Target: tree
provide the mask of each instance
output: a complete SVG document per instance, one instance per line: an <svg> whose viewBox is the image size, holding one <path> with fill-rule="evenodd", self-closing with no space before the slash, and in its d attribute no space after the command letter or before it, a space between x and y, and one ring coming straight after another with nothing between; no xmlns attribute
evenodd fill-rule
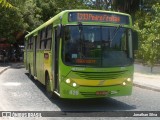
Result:
<svg viewBox="0 0 160 120"><path fill-rule="evenodd" d="M133 13L138 10L139 6L139 4L140 0L84 0L86 4L87 5L92 9L99 9L106 10L119 11L129 13Z"/></svg>
<svg viewBox="0 0 160 120"><path fill-rule="evenodd" d="M4 38L8 39L10 43L12 43L16 42L16 37L17 33L23 33L25 31L30 31L34 29L42 23L41 17L40 15L41 11L36 5L33 1L34 0L24 0L23 1L13 0L9 2L14 6L15 6L15 9L9 9L5 7L0 7L0 25L1 23L0 30L0 38Z"/></svg>
<svg viewBox="0 0 160 120"><path fill-rule="evenodd" d="M57 5L56 5L54 0L44 0L46 1L42 0L36 0L36 4L39 9L41 9L41 11L40 15L42 16L41 19L42 21L46 21L55 15L57 11Z"/></svg>
<svg viewBox="0 0 160 120"><path fill-rule="evenodd" d="M153 67L156 64L160 58L159 51L160 53L160 32L159 34L160 28L160 5L159 3L155 3L152 7L150 11L146 12L142 11L137 13L136 19L137 18L138 18L135 23L135 29L138 31L139 35L140 44L140 48L137 55L138 58L144 60L142 61L150 66L151 66L151 72Z"/></svg>
<svg viewBox="0 0 160 120"><path fill-rule="evenodd" d="M141 0L113 0L114 2L113 1L113 6L116 11L120 11L125 12L131 14L136 12L139 8L139 4Z"/></svg>
<svg viewBox="0 0 160 120"><path fill-rule="evenodd" d="M30 31L31 31L43 23L42 19L41 21L42 16L41 15L42 11L38 6L37 8L36 2L35 2L32 0L26 0L23 5L24 6L20 6L19 9L20 14L23 20L23 25L25 29L23 30Z"/></svg>
<svg viewBox="0 0 160 120"><path fill-rule="evenodd" d="M84 0L54 0L57 7L57 13L58 13L64 10L77 9L88 9L88 8L84 2Z"/></svg>
<svg viewBox="0 0 160 120"><path fill-rule="evenodd" d="M1 26L0 27L0 37L2 38L6 38L12 40L10 41L14 41L14 39L13 35L15 31L22 30L24 29L23 22L23 21L20 14L19 14L17 9L16 9L0 8L0 19L1 17L0 22Z"/></svg>
<svg viewBox="0 0 160 120"><path fill-rule="evenodd" d="M11 4L5 0L0 0L0 4L2 7L11 8L13 7L12 4Z"/></svg>

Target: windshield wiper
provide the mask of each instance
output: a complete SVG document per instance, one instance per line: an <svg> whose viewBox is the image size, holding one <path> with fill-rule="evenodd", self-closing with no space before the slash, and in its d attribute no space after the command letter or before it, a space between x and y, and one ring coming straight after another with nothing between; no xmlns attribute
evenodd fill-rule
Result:
<svg viewBox="0 0 160 120"><path fill-rule="evenodd" d="M119 30L122 26L121 23L116 29L112 39L110 41L110 48L112 43L112 42L115 38Z"/></svg>

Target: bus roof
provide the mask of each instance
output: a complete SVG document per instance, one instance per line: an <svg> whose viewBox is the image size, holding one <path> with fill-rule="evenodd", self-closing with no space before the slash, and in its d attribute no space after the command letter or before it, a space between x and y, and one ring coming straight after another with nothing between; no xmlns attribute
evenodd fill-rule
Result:
<svg viewBox="0 0 160 120"><path fill-rule="evenodd" d="M61 12L98 12L111 13L119 14L123 15L130 16L129 14L125 13L112 11L98 10L92 10L84 9L82 10L77 9L73 10L66 10Z"/></svg>
<svg viewBox="0 0 160 120"><path fill-rule="evenodd" d="M66 10L61 12L50 19L35 29L25 36L25 38L36 33L40 30L49 25L53 23L54 21L59 19L60 21L60 17L62 17L65 13L74 12L97 12L102 13L100 12L105 13L109 13L123 15L130 17L130 15L125 13L112 11L97 10L90 10L86 9L80 10L82 9L76 9L74 10Z"/></svg>

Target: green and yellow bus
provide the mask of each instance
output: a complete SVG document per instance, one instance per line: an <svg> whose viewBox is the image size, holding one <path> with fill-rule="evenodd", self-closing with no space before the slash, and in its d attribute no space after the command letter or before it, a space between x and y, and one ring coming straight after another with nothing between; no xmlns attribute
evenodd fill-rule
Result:
<svg viewBox="0 0 160 120"><path fill-rule="evenodd" d="M94 10L65 10L55 16L31 32L25 36L25 42L24 63L26 68L29 72L29 75L32 76L46 86L47 93L55 93L61 98L79 99L82 98L100 98L105 97L120 96L131 95L132 92L134 67L133 66L134 52L137 48L137 35L133 32L132 27L132 20L130 15L123 13L110 11Z"/></svg>

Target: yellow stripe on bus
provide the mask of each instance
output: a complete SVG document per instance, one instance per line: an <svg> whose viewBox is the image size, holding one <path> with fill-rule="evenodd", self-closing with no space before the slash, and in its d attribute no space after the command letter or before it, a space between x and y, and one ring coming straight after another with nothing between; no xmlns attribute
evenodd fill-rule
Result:
<svg viewBox="0 0 160 120"><path fill-rule="evenodd" d="M71 79L79 85L90 86L105 86L114 85L121 84L126 80L123 78L118 78L120 79L105 80L92 80L78 79Z"/></svg>

